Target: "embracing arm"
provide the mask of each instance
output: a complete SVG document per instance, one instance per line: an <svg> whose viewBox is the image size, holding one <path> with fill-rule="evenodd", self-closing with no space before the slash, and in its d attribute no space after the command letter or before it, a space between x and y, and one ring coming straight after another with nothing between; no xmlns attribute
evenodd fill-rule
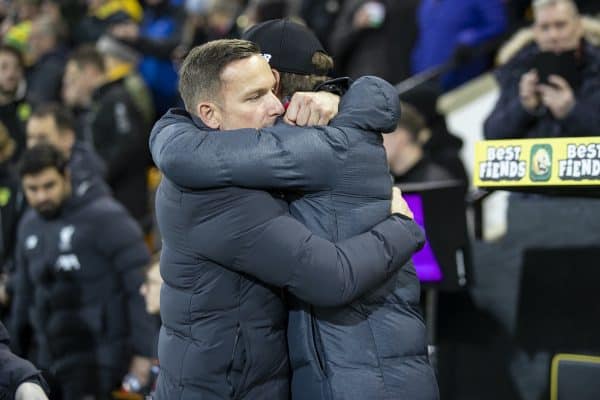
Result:
<svg viewBox="0 0 600 400"><path fill-rule="evenodd" d="M189 188L200 189L230 186L238 186L252 188L292 188L308 191L324 190L329 188L336 170L336 155L330 145L323 139L321 128L302 128L279 124L273 127L259 130L249 129L230 131L209 131L198 128L189 117L179 115L176 123L169 123L167 127L158 122L151 134L150 146L154 161L163 174L176 184Z"/></svg>
<svg viewBox="0 0 600 400"><path fill-rule="evenodd" d="M271 220L256 228L240 233L234 243L230 242L222 246L211 246L214 251L206 256L233 270L249 274L269 284L284 288L306 302L319 306L337 306L349 303L382 283L410 259L413 253L422 247L424 240L424 234L413 221L405 217L394 215L377 225L370 231L335 244L314 235L301 224L292 218L284 215Z"/></svg>

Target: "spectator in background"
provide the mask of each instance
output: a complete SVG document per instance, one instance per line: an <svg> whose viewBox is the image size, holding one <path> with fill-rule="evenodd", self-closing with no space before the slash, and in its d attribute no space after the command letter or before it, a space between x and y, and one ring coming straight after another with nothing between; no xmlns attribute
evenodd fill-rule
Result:
<svg viewBox="0 0 600 400"><path fill-rule="evenodd" d="M431 158L434 163L439 165L452 175L453 179L457 179L464 183L466 189L469 185L469 179L465 167L461 158L460 153L463 143L461 139L449 132L446 122L445 117L437 111L437 100L439 96L438 90L434 84L428 83L416 87L400 94L400 100L413 106L424 117L426 126L430 129L431 135L424 145L424 150Z"/></svg>
<svg viewBox="0 0 600 400"><path fill-rule="evenodd" d="M77 45L94 43L115 24L131 21L135 23L140 23L143 16L143 10L138 0L91 0L87 2L87 13L73 28L71 37Z"/></svg>
<svg viewBox="0 0 600 400"><path fill-rule="evenodd" d="M430 139L431 132L427 126L424 119L414 107L405 103L401 103L401 116L395 131L383 135L383 142L390 170L394 178L395 183L412 183L451 180L453 176L442 167L433 162L422 146Z"/></svg>
<svg viewBox="0 0 600 400"><path fill-rule="evenodd" d="M39 370L28 361L20 358L11 353L9 346L9 336L4 326L0 321L0 399L31 400L47 400L48 388Z"/></svg>
<svg viewBox="0 0 600 400"><path fill-rule="evenodd" d="M341 7L343 1L339 0L302 0L298 11L301 19L305 21L307 25L317 36L320 42L328 46L329 38L331 32L331 28L334 24Z"/></svg>
<svg viewBox="0 0 600 400"><path fill-rule="evenodd" d="M121 79L109 81L102 56L94 48L82 47L72 54L67 63L64 81L63 94L67 105L81 107L89 110L84 119L84 139L90 142L107 166L107 182L112 189L115 198L125 206L132 215L136 219L145 227L148 217L148 194L146 176L146 171L149 161L149 154L147 150L147 134L144 130L143 120Z"/></svg>
<svg viewBox="0 0 600 400"><path fill-rule="evenodd" d="M28 325L32 327L37 347L38 365L52 373L60 384L64 400L80 400L90 395L106 398L112 389L118 387L121 378L128 369L143 382L147 381L154 344L151 339L154 332L153 322L144 309L143 299L138 293L143 280L143 267L149 263L149 255L138 226L125 210L109 196L79 196L72 190L65 158L59 150L47 144L40 144L26 151L21 159L20 170L24 193L31 208L25 214L20 223L17 244L17 274L13 307L13 339L18 338L16 348L25 351L22 347L23 332Z"/></svg>
<svg viewBox="0 0 600 400"><path fill-rule="evenodd" d="M594 136L599 134L600 118L600 49L588 43L583 37L582 21L575 3L571 0L537 0L533 2L534 18L533 33L535 42L525 46L505 65L497 70L496 79L501 89L501 94L491 114L484 123L484 135L488 139L581 136ZM572 54L579 81L578 86L574 87L562 76L550 74L547 82L541 82L538 72L533 67L536 57L542 52Z"/></svg>
<svg viewBox="0 0 600 400"><path fill-rule="evenodd" d="M181 41L173 53L173 57L176 63L180 64L191 49L195 46L200 45L209 41L224 38L236 38L240 36L240 32L247 28L250 20L244 15L240 15L241 6L237 0L185 0L184 8L186 13L186 17L182 31Z"/></svg>
<svg viewBox="0 0 600 400"><path fill-rule="evenodd" d="M155 344L158 340L160 322L159 318L160 308L160 297L161 285L163 281L160 272L159 254L153 256L150 265L145 269L144 276L144 281L140 287L139 293L144 299L147 313L155 317L157 324L153 341ZM119 395L114 396L116 399L129 398L127 394L136 393L153 397L159 370L158 361L158 357L155 349L153 350L151 373L148 382L143 386L136 376L128 375L124 378Z"/></svg>
<svg viewBox="0 0 600 400"><path fill-rule="evenodd" d="M481 74L490 64L487 58L475 51L478 46L485 46L486 42L498 37L507 30L507 18L502 0L422 0L419 6L417 17L418 25L418 39L412 54L412 73L418 73L449 62L456 61L457 65L441 77L440 85L442 90L449 90Z"/></svg>
<svg viewBox="0 0 600 400"><path fill-rule="evenodd" d="M88 144L76 138L74 122L72 115L68 110L56 103L47 103L36 108L27 122L26 132L27 136L27 147L30 148L41 143L51 144L60 151L67 160L67 166L70 170L71 186L80 197L87 192L94 192L90 195L96 196L109 194L110 190L104 181L106 173L106 167L103 161Z"/></svg>
<svg viewBox="0 0 600 400"><path fill-rule="evenodd" d="M12 157L16 147L15 142L10 136L5 126L0 121L0 319L6 320L9 309L9 303L12 291L8 277L12 275L14 271L14 262L13 258L17 226L19 220L24 208L24 204L20 187L20 182L11 162Z"/></svg>
<svg viewBox="0 0 600 400"><path fill-rule="evenodd" d="M140 294L145 298L146 310L148 314L159 314L160 310L160 295L161 285L163 281L160 272L160 268L159 257L157 257L146 270L144 283L140 286Z"/></svg>
<svg viewBox="0 0 600 400"><path fill-rule="evenodd" d="M62 39L60 36L60 25L49 16L44 16L37 17L33 22L32 27L29 37L29 47L26 53L28 60L31 64L27 72L27 92L26 97L29 103L34 107L42 103L60 100L61 84L66 58L66 51L61 43Z"/></svg>
<svg viewBox="0 0 600 400"><path fill-rule="evenodd" d="M337 69L342 75L347 75L355 79L364 75L375 75L395 84L411 75L410 66L410 56L417 34L417 28L415 19L418 0L383 0L379 1L363 0L348 0L343 3L329 39L329 47L336 61Z"/></svg>
<svg viewBox="0 0 600 400"><path fill-rule="evenodd" d="M9 134L15 142L15 148L13 153L12 160L16 161L25 147L25 123L31 112L31 108L25 99L24 94L25 90L24 73L24 61L21 52L15 48L9 45L0 45L0 120L5 126Z"/></svg>
<svg viewBox="0 0 600 400"><path fill-rule="evenodd" d="M2 23L0 35L5 43L13 46L23 52L27 51L27 44L32 25L32 21L41 14L41 0L14 0L9 7L9 13Z"/></svg>
<svg viewBox="0 0 600 400"><path fill-rule="evenodd" d="M152 96L146 83L137 71L137 67L142 55L130 46L108 35L103 35L96 44L97 51L101 53L103 57L108 77L110 81L122 79L125 87L132 100L143 117L147 130L150 130L156 115Z"/></svg>
<svg viewBox="0 0 600 400"><path fill-rule="evenodd" d="M269 20L285 18L289 16L290 6L290 2L285 0L249 0L245 9L241 17L243 19L245 26L239 28L244 29Z"/></svg>
<svg viewBox="0 0 600 400"><path fill-rule="evenodd" d="M599 135L600 121L600 51L582 38L582 22L575 3L571 0L535 0L533 4L534 18L533 33L534 43L529 43L495 73L501 92L497 104L483 126L486 139L561 137ZM543 345L536 348L536 356L532 358L520 336L519 319L522 281L524 268L535 266L525 255L532 249L551 249L557 251L590 247L596 248L600 242L598 218L600 202L597 198L578 196L559 196L514 192L508 198L507 219L507 232L494 243L477 242L474 248L474 263L476 267L477 286L472 292L477 306L490 312L514 339L509 354L511 376L520 392L521 398L542 398L554 349ZM547 83L543 84L537 70L533 69L534 61L543 52L570 56L580 83L574 87L559 75L549 74Z"/></svg>
<svg viewBox="0 0 600 400"><path fill-rule="evenodd" d="M178 97L177 88L177 74L172 59L172 54L177 45L181 42L181 36L184 16L178 7L173 6L170 0L146 0L145 4L143 18L140 24L130 20L125 22L113 25L110 29L111 34L120 39L125 41L140 52L143 56L139 68L140 73L151 91L158 115L161 115L177 102Z"/></svg>

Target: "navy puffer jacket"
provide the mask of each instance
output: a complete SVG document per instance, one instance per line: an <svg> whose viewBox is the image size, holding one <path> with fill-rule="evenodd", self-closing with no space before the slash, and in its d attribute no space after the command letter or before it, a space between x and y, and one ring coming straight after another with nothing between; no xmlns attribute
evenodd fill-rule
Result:
<svg viewBox="0 0 600 400"><path fill-rule="evenodd" d="M201 190L189 190L172 182L173 177L166 171L156 198L157 218L163 239L161 274L164 280L161 293L161 314L163 323L159 340L159 357L161 368L157 391L158 399L287 399L289 395L289 367L285 332L287 313L278 288L283 288L305 301L328 307L348 303L395 275L397 271L423 243L424 236L413 221L397 216L388 217L390 206L369 232L333 244L313 234L288 214L288 205L266 192L232 187ZM177 147L177 138L191 131L199 145L210 142L217 133L209 130L183 110L174 110L166 115L156 124L151 137L151 151L158 166L164 158L189 150Z"/></svg>
<svg viewBox="0 0 600 400"><path fill-rule="evenodd" d="M153 135L161 144L152 146L155 160L160 169L174 182L188 188L217 188L235 185L253 188L278 188L303 191L305 195L290 201L290 213L318 236L333 241L342 240L366 231L386 216L389 211L392 184L380 135L372 132L389 132L394 129L399 115L398 95L393 87L379 78L363 77L355 82L341 101L339 113L329 126L303 130L282 124L256 131L245 130L218 132L211 135L199 135L199 131L180 126L178 131L159 137ZM418 399L429 400L438 398L436 379L427 359L425 326L418 309L420 289L413 265L408 262L393 278L358 300L342 307L326 307L295 300L290 314L288 334L290 358L293 371L292 393L293 399Z"/></svg>
<svg viewBox="0 0 600 400"><path fill-rule="evenodd" d="M154 321L146 312L143 298L138 291L144 279L143 268L151 261L140 228L123 207L109 196L90 197L85 193L74 193L64 203L59 216L47 220L30 208L20 220L16 253L16 280L13 306L12 337L15 347L23 352L22 333L28 326L32 326L37 348L37 365L59 376L70 373L83 365L117 371L126 372L132 354L148 357L152 356Z"/></svg>

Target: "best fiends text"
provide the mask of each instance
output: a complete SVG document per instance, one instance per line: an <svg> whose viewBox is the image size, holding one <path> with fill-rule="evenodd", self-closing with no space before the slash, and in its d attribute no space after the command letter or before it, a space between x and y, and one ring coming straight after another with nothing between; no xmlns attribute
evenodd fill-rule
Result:
<svg viewBox="0 0 600 400"><path fill-rule="evenodd" d="M558 161L559 171L559 178L562 180L579 180L592 178L596 179L600 177L600 144L594 143L592 144L580 144L582 145L570 144L567 145L567 158Z"/></svg>
<svg viewBox="0 0 600 400"><path fill-rule="evenodd" d="M520 160L521 156L521 146L501 146L497 147L491 146L487 148L487 157L486 161L480 163L479 168L479 174L480 180L485 181L512 180L521 180L526 174L526 161Z"/></svg>

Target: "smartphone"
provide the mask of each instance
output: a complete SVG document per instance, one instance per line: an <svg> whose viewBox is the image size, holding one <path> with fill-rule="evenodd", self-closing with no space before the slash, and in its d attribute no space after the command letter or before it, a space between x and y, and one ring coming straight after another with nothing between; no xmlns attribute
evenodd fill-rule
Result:
<svg viewBox="0 0 600 400"><path fill-rule="evenodd" d="M548 76L552 75L556 75L560 76L568 82L572 89L577 89L581 84L581 76L580 65L575 51L569 51L558 53L550 52L539 52L534 58L532 67L536 68L540 83L549 84Z"/></svg>

